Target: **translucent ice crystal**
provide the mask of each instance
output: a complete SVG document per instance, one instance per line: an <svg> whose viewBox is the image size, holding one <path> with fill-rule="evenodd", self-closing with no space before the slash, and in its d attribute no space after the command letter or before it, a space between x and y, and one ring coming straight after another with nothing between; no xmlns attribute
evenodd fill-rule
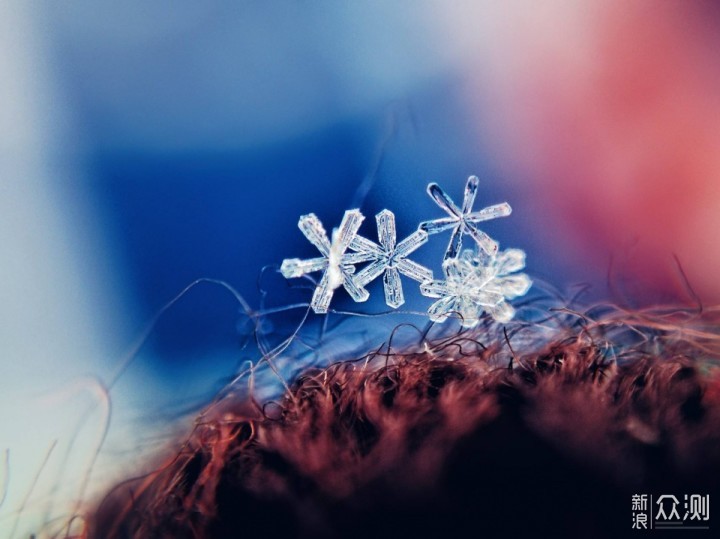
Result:
<svg viewBox="0 0 720 539"><path fill-rule="evenodd" d="M357 274L356 279L359 286L363 287L384 273L384 288L386 304L394 309L400 306L405 302L400 276L401 274L420 282L431 280L433 275L431 270L406 258L410 254L427 242L428 235L424 230L418 230L400 242L396 242L396 233L395 218L394 213L386 209L376 215L379 245L364 237L356 235L349 247L372 261L369 265Z"/></svg>
<svg viewBox="0 0 720 539"><path fill-rule="evenodd" d="M470 176L466 185L462 207L458 208L452 200L442 188L435 183L430 183L427 188L428 193L438 206L448 213L449 217L422 222L419 227L430 235L450 229L453 231L444 259L445 261L458 257L462 244L462 235L469 234L488 255L494 255L498 249L498 244L485 233L478 229L475 225L480 222L510 215L512 210L509 204L503 203L490 206L476 212L471 211L476 195L479 179L475 176Z"/></svg>
<svg viewBox="0 0 720 539"><path fill-rule="evenodd" d="M321 257L304 260L298 259L285 259L281 266L281 272L285 278L300 277L308 273L320 271L324 272L314 292L311 303L311 307L315 313L327 313L335 289L342 285L356 302L366 301L370 294L358 283L354 265L371 259L365 252L347 253L348 248L355 237L364 217L358 209L346 211L339 227L333 231L331 242L320 220L312 213L300 217L298 225L303 234L321 253Z"/></svg>
<svg viewBox="0 0 720 539"><path fill-rule="evenodd" d="M515 273L525 267L525 252L519 249L509 249L494 255L489 255L481 250L466 249L456 258L447 259L443 264L445 279L425 282L421 286L421 293L431 298L440 298L427 309L430 319L436 322L443 322L453 314L460 315L464 327L474 327L479 321L482 314L486 312L499 322L507 322L513 318L515 310L506 300L526 294L533 282L525 273Z"/></svg>

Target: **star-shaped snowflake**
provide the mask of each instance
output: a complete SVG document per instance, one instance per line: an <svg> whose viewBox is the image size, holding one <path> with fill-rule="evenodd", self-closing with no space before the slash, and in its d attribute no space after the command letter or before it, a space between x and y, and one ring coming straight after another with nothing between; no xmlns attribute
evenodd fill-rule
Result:
<svg viewBox="0 0 720 539"><path fill-rule="evenodd" d="M470 176L466 185L462 207L458 208L452 200L442 188L435 183L429 183L427 192L436 203L451 216L443 218L422 222L419 227L430 235L450 229L453 231L444 259L446 261L457 257L462 245L462 235L469 234L488 255L494 255L498 249L498 244L484 232L478 229L475 225L480 222L510 215L512 210L509 204L503 203L487 207L477 212L471 212L472 206L475 200L479 179L475 176Z"/></svg>
<svg viewBox="0 0 720 539"><path fill-rule="evenodd" d="M354 265L371 260L366 253L345 253L355 237L364 217L358 209L346 211L339 227L333 231L331 243L320 220L312 213L300 217L298 225L303 234L321 253L321 257L304 260L298 259L285 259L281 266L281 272L285 278L300 277L308 273L324 271L312 297L311 307L315 313L327 313L335 289L342 285L356 302L362 302L368 299L369 293L358 283Z"/></svg>
<svg viewBox="0 0 720 539"><path fill-rule="evenodd" d="M386 209L376 215L379 245L364 237L356 235L349 247L361 254L365 254L372 262L356 275L357 284L363 287L384 273L384 288L386 304L394 309L405 303L400 274L420 282L428 281L434 277L431 270L406 258L410 254L427 242L428 236L424 230L418 230L397 244L395 218L394 213Z"/></svg>
<svg viewBox="0 0 720 539"><path fill-rule="evenodd" d="M525 267L525 252L519 249L510 249L491 256L481 251L468 249L463 251L459 257L447 260L443 265L445 280L435 280L426 282L421 285L421 293L429 297L440 298L428 308L428 316L435 322L442 322L454 314L461 316L463 327L473 327L477 325L483 312L488 312L497 322L507 322L513 318L516 310L505 301L526 294L533 282L525 273L514 273Z"/></svg>

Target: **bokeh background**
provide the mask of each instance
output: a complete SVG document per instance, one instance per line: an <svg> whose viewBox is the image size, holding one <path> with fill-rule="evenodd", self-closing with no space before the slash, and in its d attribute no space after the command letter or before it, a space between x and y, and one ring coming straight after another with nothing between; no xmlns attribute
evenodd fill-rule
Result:
<svg viewBox="0 0 720 539"><path fill-rule="evenodd" d="M510 201L514 214L485 228L504 245L526 249L530 274L564 291L587 282L586 301L606 299L631 305L692 300L673 256L705 305L720 300L720 244L720 68L718 63L720 10L714 2L601 1L419 2L188 2L131 1L115 4L8 0L0 5L0 318L0 444L5 501L0 507L0 530L15 530L63 513L81 490L77 484L105 429L108 402L102 387L153 314L188 284L201 276L226 280L254 306L295 301L304 296L262 268L288 257L314 255L297 228L297 216L313 210L330 229L357 200L358 186L372 186L361 204L368 219L363 233L374 235L372 215L386 206L396 212L400 236L412 232L418 221L440 214L424 192L428 181L439 181L458 199L469 173L483 178L477 205ZM153 448L176 415L203 400L243 362L237 302L221 288L201 284L163 315L130 367L112 389L110 435L89 483L100 486L117 478L133 447ZM442 237L418 252L418 260L432 264L448 240ZM423 309L427 304L407 284L408 308ZM353 307L342 292L334 305ZM383 310L372 299L363 310Z"/></svg>

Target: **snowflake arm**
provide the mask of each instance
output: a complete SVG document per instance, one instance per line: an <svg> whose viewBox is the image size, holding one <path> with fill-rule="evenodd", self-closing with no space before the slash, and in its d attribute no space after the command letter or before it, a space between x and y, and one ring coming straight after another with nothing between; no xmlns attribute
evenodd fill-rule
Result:
<svg viewBox="0 0 720 539"><path fill-rule="evenodd" d="M438 206L448 213L450 217L427 221L420 224L420 229L426 231L429 235L452 229L453 231L444 259L446 261L459 255L462 244L462 235L469 234L481 248L489 255L494 255L498 249L498 244L485 233L478 229L475 225L480 222L510 215L512 210L509 204L503 203L487 207L477 212L471 212L476 196L479 180L476 176L470 176L466 184L462 206L459 209L446 192L437 183L430 183L427 188L428 193Z"/></svg>
<svg viewBox="0 0 720 539"><path fill-rule="evenodd" d="M458 312L458 309L456 308L457 298L450 295L440 296L440 299L432 304L428 309L428 317L434 322L442 323L454 313Z"/></svg>
<svg viewBox="0 0 720 539"><path fill-rule="evenodd" d="M502 252L501 252L494 258L495 270L498 275L506 275L510 273L516 272L524 268L526 263L526 253L520 249L508 249Z"/></svg>
<svg viewBox="0 0 720 539"><path fill-rule="evenodd" d="M356 236L349 247L367 256L373 260L369 265L357 274L357 282L363 287L384 273L384 288L386 304L394 309L400 306L405 302L400 274L421 282L432 279L432 271L417 263L406 259L410 254L427 242L428 235L424 230L418 230L397 244L397 239L394 213L388 210L384 210L376 215L379 244L360 236Z"/></svg>
<svg viewBox="0 0 720 539"><path fill-rule="evenodd" d="M425 282L421 285L421 293L426 296L439 299L428 308L428 316L435 322L443 322L453 314L460 315L464 327L474 327L479 321L482 314L486 312L498 322L507 322L513 318L516 310L505 300L524 295L528 291L532 283L527 275L512 273L523 268L525 263L525 253L518 249L510 249L491 257L482 251L464 250L458 258L447 260L443 265L445 280L433 280Z"/></svg>
<svg viewBox="0 0 720 539"><path fill-rule="evenodd" d="M357 234L364 217L359 210L350 210L345 213L339 228L333 231L331 242L320 220L313 213L299 217L298 226L303 234L318 250L323 256L306 260L296 259L285 259L281 266L281 272L285 278L292 278L319 271L324 272L314 292L311 304L313 311L317 313L326 313L335 290L342 285L356 302L366 301L370 295L357 280L357 276L353 275L355 270L354 265L371 259L366 253L345 253Z"/></svg>
<svg viewBox="0 0 720 539"><path fill-rule="evenodd" d="M487 289L500 293L507 299L513 299L525 295L531 287L532 282L528 275L523 273L513 273L525 268L526 253L520 249L507 249L491 259L492 271L495 276L487 285Z"/></svg>
<svg viewBox="0 0 720 539"><path fill-rule="evenodd" d="M327 259L322 257L304 260L298 259L285 259L281 267L281 272L285 278L293 278L300 277L306 274L323 270L327 265Z"/></svg>
<svg viewBox="0 0 720 539"><path fill-rule="evenodd" d="M326 232L321 222L314 213L309 213L311 214L301 216L298 222L298 226L303 234L320 252L324 257L328 257L329 255L331 245Z"/></svg>

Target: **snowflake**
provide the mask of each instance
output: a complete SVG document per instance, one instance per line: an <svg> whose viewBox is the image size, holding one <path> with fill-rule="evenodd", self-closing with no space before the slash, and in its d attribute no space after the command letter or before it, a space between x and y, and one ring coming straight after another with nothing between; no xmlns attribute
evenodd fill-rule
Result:
<svg viewBox="0 0 720 539"><path fill-rule="evenodd" d="M422 222L419 227L430 235L450 229L454 229L444 259L446 261L457 257L460 252L463 234L468 233L488 255L494 255L498 249L498 244L485 233L478 229L475 224L480 222L510 215L512 210L509 204L503 203L490 206L476 212L471 211L476 195L479 179L475 176L470 176L466 184L462 208L458 208L452 200L442 188L435 183L430 183L427 188L428 193L438 205L450 215L449 217Z"/></svg>
<svg viewBox="0 0 720 539"><path fill-rule="evenodd" d="M427 309L430 319L436 322L443 322L454 313L461 317L463 326L470 327L477 325L483 312L488 312L497 322L507 322L513 318L515 311L505 300L525 295L533 282L525 273L513 273L525 268L525 252L519 249L509 249L494 255L488 255L482 251L466 249L456 258L447 260L442 264L446 280L435 280L426 282L421 285L421 293L431 298L440 298Z"/></svg>
<svg viewBox="0 0 720 539"><path fill-rule="evenodd" d="M285 259L281 266L281 272L285 278L300 277L308 273L323 271L323 275L314 292L311 304L313 311L317 313L326 313L335 290L342 285L356 302L362 302L368 299L369 293L358 283L354 265L371 259L367 253L345 253L355 237L364 217L358 209L346 211L339 227L333 231L331 243L321 222L316 215L312 213L300 217L298 225L303 234L321 253L321 257L304 260L298 259Z"/></svg>
<svg viewBox="0 0 720 539"><path fill-rule="evenodd" d="M406 258L410 254L427 242L428 234L422 230L418 230L399 243L396 243L396 233L395 218L394 213L386 209L376 215L379 245L361 236L355 236L349 247L361 254L366 254L371 263L356 275L357 284L363 287L384 273L384 288L386 305L396 309L405 302L400 275L402 274L421 283L432 279L433 275L431 270Z"/></svg>
<svg viewBox="0 0 720 539"><path fill-rule="evenodd" d="M405 301L401 275L419 281L422 295L437 298L427 312L431 320L440 322L455 314L461 316L463 326L474 327L485 312L501 323L513 319L516 310L505 301L526 294L532 283L526 274L517 272L525 267L525 252L514 248L498 253L498 243L476 227L478 223L510 215L511 207L506 203L497 204L472 212L479 181L476 176L469 176L462 204L459 208L439 185L432 183L427 186L428 195L447 213L448 217L422 222L415 232L398 243L394 213L386 209L376 215L378 243L357 234L365 216L357 209L346 211L340 225L329 238L319 219L313 213L300 217L298 224L303 234L320 251L321 257L306 259L284 259L280 270L286 278L300 277L309 273L324 272L313 293L311 308L317 313L327 313L335 290L342 285L356 302L366 301L369 296L366 286L383 274L385 301L390 308L399 308ZM452 235L443 259L444 280L433 280L433 271L407 258L427 241L429 235L452 229ZM470 235L476 242L474 249L461 250L464 234ZM365 267L356 272L356 265L366 263Z"/></svg>

